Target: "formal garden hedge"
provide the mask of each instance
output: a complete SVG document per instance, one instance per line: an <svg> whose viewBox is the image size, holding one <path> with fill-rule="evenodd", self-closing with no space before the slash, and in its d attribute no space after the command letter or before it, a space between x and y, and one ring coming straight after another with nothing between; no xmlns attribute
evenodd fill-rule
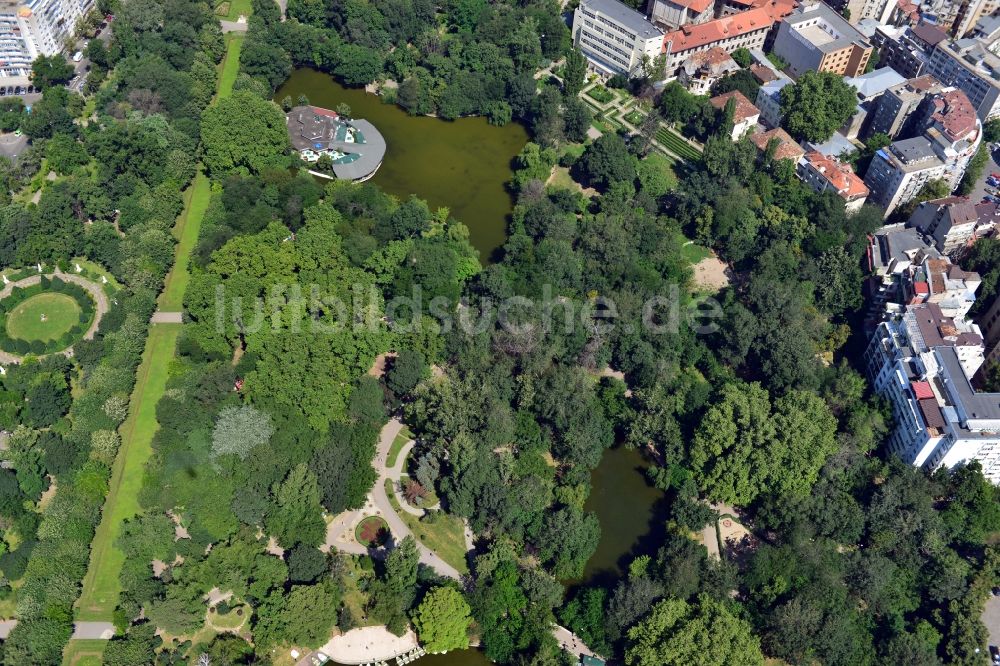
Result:
<svg viewBox="0 0 1000 666"><path fill-rule="evenodd" d="M64 281L57 277L50 278L42 276L39 283L25 287L13 287L10 295L0 301L0 349L6 352L23 356L27 354L41 355L61 351L71 346L90 328L96 313L96 304L88 290L77 284ZM80 310L77 322L67 331L57 338L49 340L36 339L32 340L10 336L8 329L8 316L17 306L31 298L44 293L59 293L70 297L75 301Z"/></svg>

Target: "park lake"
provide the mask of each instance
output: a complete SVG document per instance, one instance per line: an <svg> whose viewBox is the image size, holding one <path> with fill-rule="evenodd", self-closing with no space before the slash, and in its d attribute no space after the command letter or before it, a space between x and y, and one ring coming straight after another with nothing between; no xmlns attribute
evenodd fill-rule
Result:
<svg viewBox="0 0 1000 666"><path fill-rule="evenodd" d="M295 71L274 96L276 101L305 94L311 104L332 109L342 102L350 105L354 117L366 119L376 125L387 141L387 152L382 165L371 182L402 199L412 194L427 200L432 208L444 206L469 228L471 243L480 251L484 264L505 240L507 219L513 203L505 185L512 175L511 162L529 139L524 127L517 123L495 128L479 117L446 121L434 118L413 116L361 89L348 88L321 72L303 67ZM652 529L655 503L663 494L648 485L645 473L647 464L639 452L619 446L606 451L592 477L593 488L584 508L597 514L603 534L596 551L589 561L582 580L566 582L570 585L583 582L607 582L619 577L625 556L642 550L640 542ZM482 666L490 663L480 651L472 649L441 655L431 655L420 660L421 666Z"/></svg>
<svg viewBox="0 0 1000 666"><path fill-rule="evenodd" d="M512 122L503 127L492 126L482 117L463 118L451 121L409 115L396 105L383 103L378 96L366 93L364 89L347 88L328 75L313 69L302 68L295 71L273 97L278 103L288 95L294 101L304 93L312 105L333 109L340 103L348 104L354 117L372 122L386 139L387 149L383 163L371 182L401 199L413 194L427 201L431 208L448 207L451 215L469 228L471 242L480 252L483 263L488 263L492 254L505 241L507 218L512 209L512 199L505 185L512 175L511 162L529 139L523 125Z"/></svg>

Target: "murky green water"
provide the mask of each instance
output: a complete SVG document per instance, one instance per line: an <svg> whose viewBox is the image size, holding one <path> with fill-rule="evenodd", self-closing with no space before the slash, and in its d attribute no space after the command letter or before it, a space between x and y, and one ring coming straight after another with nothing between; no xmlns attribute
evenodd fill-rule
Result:
<svg viewBox="0 0 1000 666"><path fill-rule="evenodd" d="M350 105L354 117L367 119L377 127L387 141L387 152L382 165L372 181L386 191L402 198L415 194L426 200L432 208L447 206L454 217L469 227L472 243L480 252L484 263L489 260L491 253L504 242L506 235L506 218L512 209L512 200L504 185L511 177L511 161L529 140L524 127L514 122L502 127L491 126L481 117L445 121L433 118L411 116L395 105L383 104L378 97L359 89L346 88L329 76L319 71L304 68L296 70L277 92L274 98L278 102L288 95L295 101L300 94L306 94L311 104L332 109L340 102Z"/></svg>
<svg viewBox="0 0 1000 666"><path fill-rule="evenodd" d="M598 547L586 565L582 582L592 581L598 578L619 576L623 573L620 567L623 557L634 551L639 540L654 528L655 504L664 494L648 484L645 471L649 464L637 450L631 450L619 446L605 452L599 465L592 473L592 490L584 508L597 514L601 527L601 537Z"/></svg>

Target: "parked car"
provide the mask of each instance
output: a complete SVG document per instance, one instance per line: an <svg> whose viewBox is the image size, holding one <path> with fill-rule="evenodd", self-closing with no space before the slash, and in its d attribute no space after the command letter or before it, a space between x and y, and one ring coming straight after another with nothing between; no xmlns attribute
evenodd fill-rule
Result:
<svg viewBox="0 0 1000 666"><path fill-rule="evenodd" d="M78 51L73 54L72 59L73 62L79 62L83 59L83 55L82 51Z"/></svg>
<svg viewBox="0 0 1000 666"><path fill-rule="evenodd" d="M992 663L995 665L1000 664L1000 649L994 645L989 646L991 658Z"/></svg>

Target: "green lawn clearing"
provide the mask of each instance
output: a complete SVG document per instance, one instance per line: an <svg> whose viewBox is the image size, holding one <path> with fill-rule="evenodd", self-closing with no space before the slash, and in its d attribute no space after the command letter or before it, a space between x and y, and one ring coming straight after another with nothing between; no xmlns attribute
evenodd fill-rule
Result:
<svg viewBox="0 0 1000 666"><path fill-rule="evenodd" d="M686 141L670 128L664 126L660 128L655 137L657 141L679 157L688 160L696 160L700 158L701 154L697 149Z"/></svg>
<svg viewBox="0 0 1000 666"><path fill-rule="evenodd" d="M237 20L240 15L244 15L248 17L252 14L251 0L225 0L225 4L229 4L229 10L226 19L233 21Z"/></svg>
<svg viewBox="0 0 1000 666"><path fill-rule="evenodd" d="M647 115L635 109L633 109L627 113L623 116L626 121L634 126L638 127L642 123L646 116Z"/></svg>
<svg viewBox="0 0 1000 666"><path fill-rule="evenodd" d="M605 87L599 84L598 84L585 91L585 94L602 105L612 102L615 98L615 94Z"/></svg>
<svg viewBox="0 0 1000 666"><path fill-rule="evenodd" d="M401 450L405 444L413 438L412 433L405 426L397 435L389 449L386 462L387 467L394 468L397 462L397 459Z"/></svg>
<svg viewBox="0 0 1000 666"><path fill-rule="evenodd" d="M95 639L88 639L84 640L73 640L69 641L63 653L63 666L101 666L103 663L103 654L108 641Z"/></svg>
<svg viewBox="0 0 1000 666"><path fill-rule="evenodd" d="M397 514L411 531L419 542L436 553L446 562L463 574L468 572L463 524L461 520L442 511L431 511L421 519L403 510L397 501L391 479L385 479L385 489L389 500Z"/></svg>
<svg viewBox="0 0 1000 666"><path fill-rule="evenodd" d="M115 545L123 521L137 514L140 509L138 496L142 483L144 467L152 452L152 439L158 427L156 420L156 406L165 391L169 368L181 328L179 324L156 324L151 326L141 364L138 370L137 381L130 400L129 416L121 426L122 444L112 469L111 481L101 520L92 543L90 564L77 605L76 619L84 621L110 621L120 593L119 575L125 556Z"/></svg>
<svg viewBox="0 0 1000 666"><path fill-rule="evenodd" d="M220 74L217 93L217 98L225 98L231 95L235 81L237 77L239 69L240 54L244 37L230 32L226 37L227 50L223 60L220 66Z"/></svg>
<svg viewBox="0 0 1000 666"><path fill-rule="evenodd" d="M230 609L225 613L219 613L215 611L217 607L213 607L208 610L208 624L217 631L234 631L240 628L246 621L249 617L252 610L250 606L244 604Z"/></svg>
<svg viewBox="0 0 1000 666"><path fill-rule="evenodd" d="M185 194L185 208L173 230L178 242L176 249L174 266L167 279L165 288L160 297L159 306L161 310L174 312L181 311L183 304L183 297L191 277L189 269L190 258L198 239L201 223L211 198L211 184L209 178L199 171Z"/></svg>
<svg viewBox="0 0 1000 666"><path fill-rule="evenodd" d="M693 265L712 255L710 249L696 243L684 244L681 251L682 256L689 264Z"/></svg>
<svg viewBox="0 0 1000 666"><path fill-rule="evenodd" d="M58 339L78 323L81 310L75 299L68 295L54 292L46 292L32 296L15 307L6 317L7 334L12 338L17 338L30 341L39 340L46 342Z"/></svg>

